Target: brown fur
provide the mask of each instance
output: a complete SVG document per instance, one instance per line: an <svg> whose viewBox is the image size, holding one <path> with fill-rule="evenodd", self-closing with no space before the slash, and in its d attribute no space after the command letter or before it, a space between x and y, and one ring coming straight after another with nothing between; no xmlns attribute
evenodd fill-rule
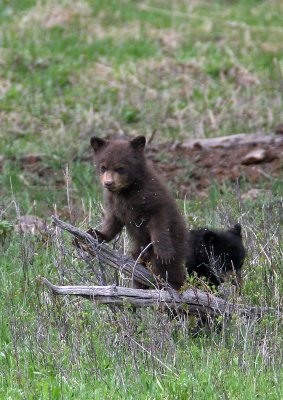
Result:
<svg viewBox="0 0 283 400"><path fill-rule="evenodd" d="M105 140L93 137L91 143L95 153L95 163L100 175L100 179L104 188L106 211L101 230L96 232L100 240L111 241L125 226L132 241L132 255L136 260L145 248L152 242L140 257L146 265L149 261L152 266L154 274L167 281L172 287L179 289L185 281L185 269L183 264L185 255L186 229L181 215L178 209L174 198L146 159L144 153L145 139L142 135L129 141L119 140Z"/></svg>

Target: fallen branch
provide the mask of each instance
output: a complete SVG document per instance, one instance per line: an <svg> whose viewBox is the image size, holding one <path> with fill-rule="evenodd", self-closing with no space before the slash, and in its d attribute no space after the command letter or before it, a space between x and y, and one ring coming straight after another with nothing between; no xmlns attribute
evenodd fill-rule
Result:
<svg viewBox="0 0 283 400"><path fill-rule="evenodd" d="M200 148L200 149L219 148L230 148L243 145L248 145L252 146L260 144L271 144L275 146L283 143L283 135L272 135L246 134L238 134L219 137L213 138L195 139L191 139L187 140L180 144L181 147L189 149Z"/></svg>
<svg viewBox="0 0 283 400"><path fill-rule="evenodd" d="M165 305L171 309L185 309L189 314L201 317L211 317L224 316L229 318L235 312L249 317L253 316L260 317L265 313L274 312L274 309L267 307L249 307L231 303L223 299L197 289L189 289L179 295L176 291L158 290L148 290L119 287L114 285L110 286L58 286L54 285L45 278L41 278L43 284L47 286L54 295L74 295L83 297L101 304L108 304L123 305L126 303L136 307L146 307L155 305Z"/></svg>
<svg viewBox="0 0 283 400"><path fill-rule="evenodd" d="M167 305L169 308L186 310L188 313L202 317L212 316L210 317L224 316L229 318L232 314L236 312L249 317L254 316L259 317L266 313L272 312L281 316L281 313L274 309L269 307L254 307L235 304L209 293L195 288L189 289L182 293L178 293L170 287L152 290L135 289L115 286L58 286L54 285L45 278L41 278L43 284L51 290L54 295L74 295L83 297L101 304L109 304L124 305L125 302L136 307L146 307L156 305ZM55 225L69 232L80 242L83 251L87 252L91 257L96 257L105 264L138 281L142 284L153 287L157 279L143 265L136 263L128 257L111 250L107 245L100 243L91 235L78 229L70 224L64 222L54 215L52 218Z"/></svg>
<svg viewBox="0 0 283 400"><path fill-rule="evenodd" d="M94 257L97 257L99 261L115 269L120 273L129 277L142 284L151 287L155 287L156 280L148 269L147 269L141 264L137 263L130 258L117 252L111 250L108 245L101 243L88 233L81 231L72 225L62 221L56 216L52 216L53 223L60 228L70 233L80 242L82 250Z"/></svg>

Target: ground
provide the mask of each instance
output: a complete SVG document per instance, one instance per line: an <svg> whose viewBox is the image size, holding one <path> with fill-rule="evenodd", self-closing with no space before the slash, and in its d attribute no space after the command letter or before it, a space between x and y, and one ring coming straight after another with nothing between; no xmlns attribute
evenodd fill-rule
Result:
<svg viewBox="0 0 283 400"><path fill-rule="evenodd" d="M183 199L187 196L194 197L205 197L212 183L216 184L231 183L241 187L243 181L245 184L241 194L247 197L254 198L264 190L271 190L272 184L282 176L283 154L283 140L281 144L276 145L272 144L246 145L234 146L230 148L218 148L204 149L196 148L190 149L182 147L182 143L178 142L166 142L159 144L149 144L147 150L147 156L161 172L164 177L170 184L173 190ZM44 156L37 154L28 154L19 160L21 170L28 173L44 185L44 178L47 176L55 181L54 171L45 164ZM251 164L245 165L242 161L247 154L256 149L264 149L267 154L266 158L260 162L252 162ZM87 149L82 157L84 163L92 164L93 160L91 150ZM57 181L57 190L64 190L66 183L63 177ZM0 170L4 159L0 165Z"/></svg>
<svg viewBox="0 0 283 400"><path fill-rule="evenodd" d="M185 149L180 146L172 144L165 144L159 147L155 146L152 150L152 158L162 171L168 181L173 182L175 190L180 192L181 197L189 196L205 196L212 183L219 184L230 182L240 186L243 180L254 188L259 188L263 186L265 181L267 187L271 187L270 182L281 176L282 172L283 152L283 143L277 146L271 145L264 145L250 146L242 145L238 147L205 149ZM242 164L242 159L252 150L258 149L266 149L269 156L264 162L254 163L247 165ZM165 156L162 161L162 154Z"/></svg>

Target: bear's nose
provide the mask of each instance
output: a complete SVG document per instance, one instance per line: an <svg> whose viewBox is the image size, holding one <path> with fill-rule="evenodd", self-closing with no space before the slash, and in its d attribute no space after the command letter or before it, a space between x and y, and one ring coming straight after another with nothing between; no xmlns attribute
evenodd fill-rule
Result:
<svg viewBox="0 0 283 400"><path fill-rule="evenodd" d="M104 184L105 187L108 188L113 188L114 186L114 182L112 181L105 181Z"/></svg>

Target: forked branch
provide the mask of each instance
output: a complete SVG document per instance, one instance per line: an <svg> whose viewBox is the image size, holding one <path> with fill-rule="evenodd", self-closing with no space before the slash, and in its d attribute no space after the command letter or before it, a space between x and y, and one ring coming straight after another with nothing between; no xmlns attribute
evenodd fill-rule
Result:
<svg viewBox="0 0 283 400"><path fill-rule="evenodd" d="M143 265L136 262L130 258L117 252L111 250L108 245L101 243L88 233L81 231L72 225L62 221L56 216L52 216L53 223L60 228L72 234L81 245L81 249L90 255L98 258L100 262L113 268L123 274L131 278L134 277L135 281L147 286L154 287L156 280L148 269L146 269Z"/></svg>
<svg viewBox="0 0 283 400"><path fill-rule="evenodd" d="M271 307L254 307L235 304L227 301L210 293L205 292L195 288L187 289L183 293L179 293L169 287L163 288L159 290L155 289L151 290L135 289L116 286L58 286L54 285L45 278L41 278L42 282L51 290L54 295L74 295L83 297L101 304L111 304L122 305L126 303L138 307L146 307L156 305L165 305L173 309L180 309L194 315L202 317L212 316L210 317L224 316L229 318L232 314L236 312L249 317L254 316L259 317L267 313L271 312L282 315ZM134 279L145 285L154 287L156 280L151 273L143 265L136 263L132 259L117 252L110 250L108 246L104 244L100 244L97 240L87 233L81 231L70 224L63 222L57 217L53 215L53 221L55 225L71 233L79 242L83 251L94 257L98 257L100 261L130 277L134 277Z"/></svg>

